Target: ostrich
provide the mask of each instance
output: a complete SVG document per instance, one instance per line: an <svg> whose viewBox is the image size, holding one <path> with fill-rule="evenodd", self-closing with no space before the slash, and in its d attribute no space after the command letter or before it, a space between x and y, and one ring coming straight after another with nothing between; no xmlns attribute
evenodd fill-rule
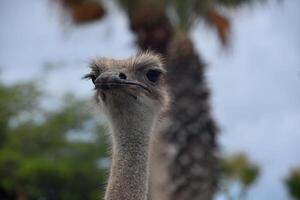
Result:
<svg viewBox="0 0 300 200"><path fill-rule="evenodd" d="M149 160L149 150L153 136L153 129L160 115L167 106L168 102L168 98L167 89L164 82L165 71L163 67L159 56L148 52L138 54L127 59L121 60L106 58L97 59L92 62L91 68L91 72L84 77L91 79L95 87L95 96L97 104L101 106L110 123L112 134L112 163L107 187L105 195L105 200L143 200L147 199L149 168L148 164Z"/></svg>

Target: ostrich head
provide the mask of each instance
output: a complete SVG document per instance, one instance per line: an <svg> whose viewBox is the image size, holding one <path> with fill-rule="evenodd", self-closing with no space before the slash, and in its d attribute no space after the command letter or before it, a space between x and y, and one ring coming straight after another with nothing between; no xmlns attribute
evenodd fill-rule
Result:
<svg viewBox="0 0 300 200"><path fill-rule="evenodd" d="M95 59L91 65L91 72L84 77L92 80L95 87L95 95L96 101L103 109L110 122L112 130L112 137L113 151L111 171L106 192L105 199L108 200L122 199L126 200L139 199L146 199L148 186L148 159L149 149L153 128L161 111L166 108L168 101L167 89L165 83L165 71L162 65L160 57L154 54L147 52L121 60L106 58Z"/></svg>
<svg viewBox="0 0 300 200"><path fill-rule="evenodd" d="M166 107L168 100L165 83L165 70L162 65L160 57L156 55L149 52L138 54L127 59L119 60L107 58L100 58L93 61L91 65L91 72L84 77L90 79L95 86L95 95L96 101L104 110L111 121L115 121L119 118L124 121L124 118L134 119L137 124L141 120L148 120L156 116L162 109Z"/></svg>

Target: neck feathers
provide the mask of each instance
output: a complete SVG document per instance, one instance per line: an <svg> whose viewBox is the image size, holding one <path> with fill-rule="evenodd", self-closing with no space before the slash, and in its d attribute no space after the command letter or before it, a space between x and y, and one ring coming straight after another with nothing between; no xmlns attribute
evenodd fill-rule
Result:
<svg viewBox="0 0 300 200"><path fill-rule="evenodd" d="M113 133L113 151L112 164L108 186L106 191L105 200L145 200L147 196L148 182L148 177L149 171L148 167L149 147L149 143L151 135L151 130L156 117L149 118L149 115L132 116L128 117L122 117L122 113L118 113L120 120L111 121Z"/></svg>

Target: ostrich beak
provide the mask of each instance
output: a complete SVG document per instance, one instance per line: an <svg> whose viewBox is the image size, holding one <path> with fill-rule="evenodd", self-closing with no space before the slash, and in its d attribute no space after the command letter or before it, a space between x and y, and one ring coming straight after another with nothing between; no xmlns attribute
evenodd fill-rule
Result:
<svg viewBox="0 0 300 200"><path fill-rule="evenodd" d="M105 91L120 88L120 86L132 85L137 86L150 93L151 93L151 90L144 84L140 82L131 80L127 80L125 75L123 73L111 72L103 72L95 81L95 89L100 89L98 90Z"/></svg>

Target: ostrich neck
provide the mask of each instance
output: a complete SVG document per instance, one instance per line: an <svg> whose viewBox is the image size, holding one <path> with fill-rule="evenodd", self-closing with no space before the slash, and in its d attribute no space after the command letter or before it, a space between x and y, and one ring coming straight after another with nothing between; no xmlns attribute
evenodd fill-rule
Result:
<svg viewBox="0 0 300 200"><path fill-rule="evenodd" d="M153 119L149 124L149 119L141 118L138 120L130 119L119 121L113 121L112 125L113 129L113 150L112 163L109 180L105 196L105 200L146 200L148 184L148 163L149 145L150 135Z"/></svg>

